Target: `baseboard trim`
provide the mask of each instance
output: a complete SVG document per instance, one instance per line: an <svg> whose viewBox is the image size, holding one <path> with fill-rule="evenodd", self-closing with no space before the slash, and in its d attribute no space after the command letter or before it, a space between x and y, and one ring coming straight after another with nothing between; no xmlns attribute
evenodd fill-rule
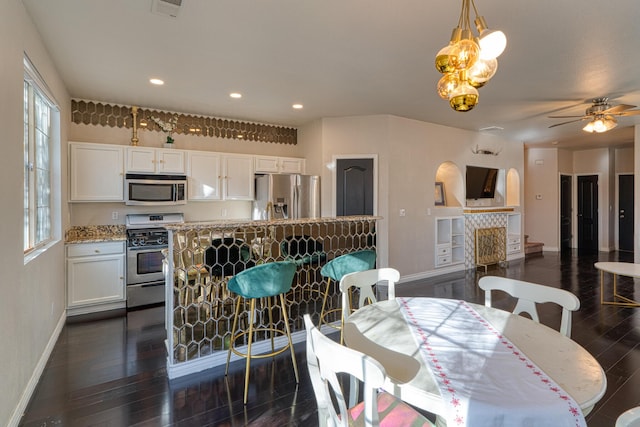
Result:
<svg viewBox="0 0 640 427"><path fill-rule="evenodd" d="M17 405L8 423L8 427L17 427L21 419L33 393L45 368L50 356L62 330L66 321L66 311L63 310L62 314L38 362L35 367L31 377L27 384Z"/></svg>
<svg viewBox="0 0 640 427"><path fill-rule="evenodd" d="M434 277L457 272L465 271L466 269L464 264L459 264L454 266L442 268L439 268L435 270L428 271L402 276L398 283L403 283Z"/></svg>

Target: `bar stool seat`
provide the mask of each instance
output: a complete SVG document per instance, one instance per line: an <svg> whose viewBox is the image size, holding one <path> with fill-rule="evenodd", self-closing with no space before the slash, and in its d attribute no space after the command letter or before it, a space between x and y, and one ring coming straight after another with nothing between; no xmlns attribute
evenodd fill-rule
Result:
<svg viewBox="0 0 640 427"><path fill-rule="evenodd" d="M238 356L246 358L244 393L244 404L247 403L250 370L250 362L252 358L260 358L273 357L289 349L291 355L296 381L299 382L297 365L292 343L286 304L284 296L290 289L296 272L296 263L289 261L280 261L261 264L242 271L231 278L227 285L228 289L241 297L237 299L226 365L225 375L228 374L230 360L232 352ZM271 344L271 352L256 354L252 354L252 345L255 338L260 332L270 336ZM263 316L256 317L256 302L259 299L266 302L268 314L268 324L260 323L254 326ZM238 320L241 314L241 303L249 301L247 330L238 330ZM273 297L278 298L282 318L277 323L283 323L282 328L278 328L274 321L272 301ZM274 343L274 339L276 335L287 337L287 343L281 347L276 349ZM246 353L236 348L244 343L246 337ZM264 307L260 307L259 311L264 311ZM238 339L242 339L242 343L237 343Z"/></svg>
<svg viewBox="0 0 640 427"><path fill-rule="evenodd" d="M327 303L331 283L331 279L338 285L343 276L347 274L362 271L374 269L376 260L376 252L372 250L363 250L345 254L335 258L324 265L321 270L321 275L327 279L327 285L324 293L318 328L320 328L323 322L332 327L339 329L342 327L333 325L325 320L326 317L333 313L341 313L341 308L337 307L325 310ZM342 342L342 332L341 334L341 344Z"/></svg>

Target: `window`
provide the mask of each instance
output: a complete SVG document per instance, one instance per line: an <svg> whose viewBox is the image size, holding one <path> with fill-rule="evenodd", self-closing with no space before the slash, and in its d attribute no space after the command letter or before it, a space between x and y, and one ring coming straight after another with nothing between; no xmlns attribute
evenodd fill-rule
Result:
<svg viewBox="0 0 640 427"><path fill-rule="evenodd" d="M52 130L52 117L57 116L57 108L48 95L46 86L29 60L25 56L24 93L24 225L24 254L30 253L44 246L52 240L52 163L51 158Z"/></svg>

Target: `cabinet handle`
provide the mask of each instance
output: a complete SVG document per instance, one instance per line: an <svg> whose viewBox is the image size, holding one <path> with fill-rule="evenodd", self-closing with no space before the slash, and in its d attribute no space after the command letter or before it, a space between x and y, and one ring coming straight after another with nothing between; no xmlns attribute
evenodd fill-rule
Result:
<svg viewBox="0 0 640 427"><path fill-rule="evenodd" d="M164 163L164 160L160 160L159 163Z"/></svg>
<svg viewBox="0 0 640 427"><path fill-rule="evenodd" d="M96 253L100 253L100 250L97 249L93 251Z"/></svg>

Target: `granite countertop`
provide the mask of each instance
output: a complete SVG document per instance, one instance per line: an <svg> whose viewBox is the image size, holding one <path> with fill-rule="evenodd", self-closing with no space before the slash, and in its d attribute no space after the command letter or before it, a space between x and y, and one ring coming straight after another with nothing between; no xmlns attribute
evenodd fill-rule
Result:
<svg viewBox="0 0 640 427"><path fill-rule="evenodd" d="M261 226L291 224L330 223L335 222L352 222L361 221L380 220L384 218L380 216L362 215L356 216L328 217L313 218L291 219L261 220L226 220L204 221L188 222L182 223L166 224L165 228L170 230L177 231L198 229L211 228L239 228L247 226Z"/></svg>
<svg viewBox="0 0 640 427"><path fill-rule="evenodd" d="M65 232L65 243L90 243L116 241L126 241L126 227L123 225L95 225L93 226L74 226Z"/></svg>

